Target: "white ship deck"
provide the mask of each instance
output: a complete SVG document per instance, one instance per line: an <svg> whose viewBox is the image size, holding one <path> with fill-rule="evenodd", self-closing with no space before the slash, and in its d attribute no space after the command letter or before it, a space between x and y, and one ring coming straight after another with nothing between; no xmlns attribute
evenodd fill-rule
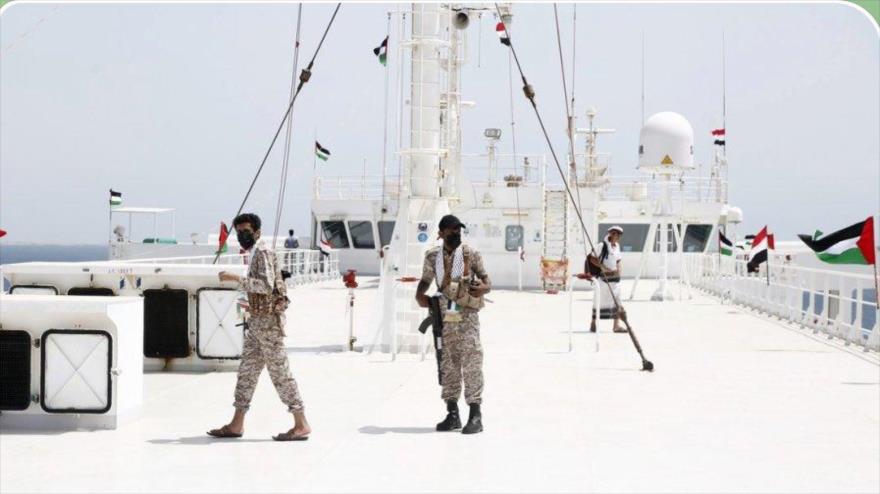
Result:
<svg viewBox="0 0 880 494"><path fill-rule="evenodd" d="M574 351L568 354L568 296L498 291L482 316L486 382L483 434L434 433L433 426L444 414L433 359L421 363L408 356L393 364L385 356L340 352L347 333L344 318L345 289L337 281L296 289L288 327L290 355L314 432L306 443L275 443L269 436L289 427L289 420L265 373L258 387L243 439L212 440L203 433L230 418L234 373L145 374L145 405L140 419L113 431L48 433L3 431L0 441L0 492L119 492L408 491L779 492L879 492L880 486L880 364L876 354L861 351L694 293L694 300L661 304L636 300L627 305L630 317L656 373L644 373L627 335L610 333L610 322L602 320L599 353L592 353L592 336L582 330L574 334ZM369 321L366 309L376 290L358 290L359 321ZM590 293L575 293L576 307L585 311ZM643 281L643 300L653 287Z"/></svg>

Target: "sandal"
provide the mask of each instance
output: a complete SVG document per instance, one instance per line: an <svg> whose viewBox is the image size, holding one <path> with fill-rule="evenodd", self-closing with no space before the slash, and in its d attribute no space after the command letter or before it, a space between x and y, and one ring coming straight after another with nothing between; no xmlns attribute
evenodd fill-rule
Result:
<svg viewBox="0 0 880 494"><path fill-rule="evenodd" d="M305 441L309 439L309 435L299 435L295 434L291 431L283 432L275 436L272 436L272 439L276 441Z"/></svg>
<svg viewBox="0 0 880 494"><path fill-rule="evenodd" d="M243 433L234 433L229 429L228 425L224 425L219 429L214 429L207 432L208 435L217 438L241 438Z"/></svg>

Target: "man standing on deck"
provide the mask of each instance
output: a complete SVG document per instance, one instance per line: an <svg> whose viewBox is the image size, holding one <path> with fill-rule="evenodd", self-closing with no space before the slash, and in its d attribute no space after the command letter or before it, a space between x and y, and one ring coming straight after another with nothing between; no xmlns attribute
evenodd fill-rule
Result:
<svg viewBox="0 0 880 494"><path fill-rule="evenodd" d="M256 214L245 213L236 217L233 223L239 243L251 255L247 276L243 278L235 274L224 271L219 273L220 280L237 282L239 289L247 293L249 316L245 325L246 331L234 397L234 416L230 423L207 433L212 437L237 438L242 436L245 414L248 409L260 375L264 366L268 368L271 379L282 401L294 417L294 428L272 437L279 441L300 441L308 439L311 430L304 413L303 403L297 384L290 371L284 340L285 311L289 302L275 254L272 250L260 237L261 220Z"/></svg>
<svg viewBox="0 0 880 494"><path fill-rule="evenodd" d="M285 252L285 260L286 268L290 273L299 274L298 269L298 264L297 253ZM299 249L299 242L297 238L294 234L294 229L289 229L289 236L285 239L284 248L289 250L291 249Z"/></svg>
<svg viewBox="0 0 880 494"><path fill-rule="evenodd" d="M425 256L422 277L417 289L416 300L421 307L429 307L429 299L425 293L434 280L437 284L443 322L441 370L442 390L441 398L447 403L447 417L435 427L437 431L452 431L460 429L466 434L482 432L481 411L482 393L484 384L482 370L483 352L480 340L478 311L485 305L482 296L491 290L491 282L485 270L479 252L461 242L461 229L464 225L454 215L445 215L439 223L439 236L443 241L443 246L430 249ZM462 389L463 380L465 400L469 407L469 420L462 430L457 401Z"/></svg>

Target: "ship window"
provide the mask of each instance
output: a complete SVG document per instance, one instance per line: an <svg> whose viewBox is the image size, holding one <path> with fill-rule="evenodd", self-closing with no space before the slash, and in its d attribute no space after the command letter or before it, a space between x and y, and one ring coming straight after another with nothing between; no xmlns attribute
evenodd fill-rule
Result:
<svg viewBox="0 0 880 494"><path fill-rule="evenodd" d="M370 221L349 221L348 224L353 246L359 249L371 249L375 248L374 238L372 224Z"/></svg>
<svg viewBox="0 0 880 494"><path fill-rule="evenodd" d="M395 222L393 221L380 221L377 223L380 239L381 247L385 247L391 243Z"/></svg>
<svg viewBox="0 0 880 494"><path fill-rule="evenodd" d="M349 242L343 221L321 221L322 236L331 244L331 247L335 249L342 248L349 248Z"/></svg>
<svg viewBox="0 0 880 494"><path fill-rule="evenodd" d="M667 224L666 227L668 232L667 249L668 252L676 252L678 245L676 235L676 229L679 233L681 231L680 225L673 225ZM661 252L661 242L664 238L663 231L659 224L658 226L654 241L654 252Z"/></svg>
<svg viewBox="0 0 880 494"><path fill-rule="evenodd" d="M688 225L685 231L685 235L683 240L684 252L703 252L705 249L712 231L712 225Z"/></svg>
<svg viewBox="0 0 880 494"><path fill-rule="evenodd" d="M524 230L522 225L507 225L505 229L505 250L511 252L518 252L523 245Z"/></svg>
<svg viewBox="0 0 880 494"><path fill-rule="evenodd" d="M618 224L625 230L620 240L621 252L642 252L644 248L649 227L647 224ZM605 237L608 228L614 225L610 223L604 223L599 225L599 238L597 244ZM598 250L601 245L597 245Z"/></svg>

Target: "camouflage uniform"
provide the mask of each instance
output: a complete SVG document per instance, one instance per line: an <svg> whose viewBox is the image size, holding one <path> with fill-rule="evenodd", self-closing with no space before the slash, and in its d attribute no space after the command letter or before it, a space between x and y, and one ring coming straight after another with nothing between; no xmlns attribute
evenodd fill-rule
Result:
<svg viewBox="0 0 880 494"><path fill-rule="evenodd" d="M442 337L442 358L441 362L442 388L441 396L444 402L457 401L460 395L463 381L465 400L468 405L481 404L484 382L482 369L483 357L483 349L480 341L478 309L464 307L460 309L462 317L461 322L444 322ZM452 269L452 254L447 253L442 247L436 247L426 253L423 268L422 281L430 284L436 279L435 265L437 256L442 250L444 258L445 280L438 280L438 285L445 285L449 283ZM463 245L463 255L469 260L471 272L484 282L489 283L488 276L484 268L481 255L471 247ZM441 295L441 311L445 316L449 303L445 295Z"/></svg>
<svg viewBox="0 0 880 494"><path fill-rule="evenodd" d="M291 372L284 342L285 314L276 314L273 310L273 289L278 288L282 295L286 295L286 288L281 277L275 254L261 239L253 248L247 276L240 282L239 289L247 292L249 316L235 392L234 407L239 410L247 411L263 367L267 367L272 381L282 401L291 412L303 411L303 404L297 384Z"/></svg>

